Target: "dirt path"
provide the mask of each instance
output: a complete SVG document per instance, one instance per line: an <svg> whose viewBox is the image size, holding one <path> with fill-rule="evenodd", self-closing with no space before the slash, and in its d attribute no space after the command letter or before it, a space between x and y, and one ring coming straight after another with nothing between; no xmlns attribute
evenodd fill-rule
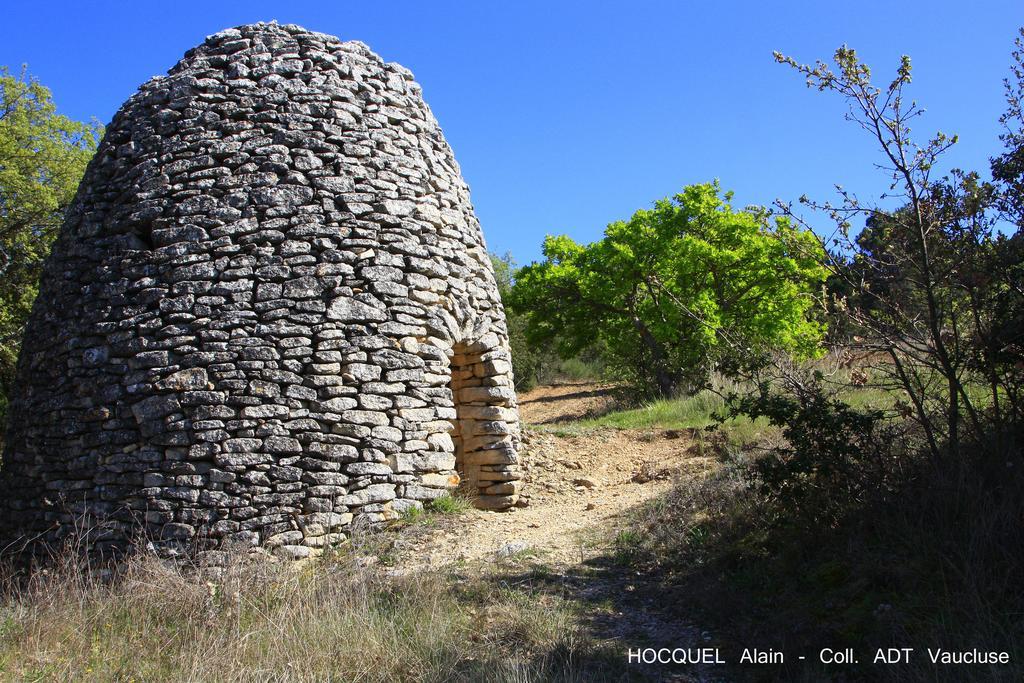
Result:
<svg viewBox="0 0 1024 683"><path fill-rule="evenodd" d="M523 456L528 506L503 512L472 511L426 534L416 542L410 557L418 557L420 566L438 567L456 562L496 560L514 553L529 552L557 570L571 569L602 549L594 547L597 532L616 528L624 512L668 490L672 477L699 473L712 466L710 461L695 454L688 433L602 429L581 435L561 434L530 427L538 425L554 426L603 411L612 403L611 386L589 383L572 383L535 389L520 396L521 415L526 427L526 446Z"/></svg>
<svg viewBox="0 0 1024 683"><path fill-rule="evenodd" d="M687 431L598 429L587 432L571 428L571 422L607 411L613 403L612 386L590 383L571 383L537 388L520 396L521 417L526 428L522 462L526 477L525 494L529 505L503 512L470 511L454 517L440 519L416 533L406 534L395 571L404 572L449 567L490 567L506 582L536 581L530 567L543 566L545 580L561 595L568 595L585 607L585 622L592 636L625 652L630 647L703 647L712 636L679 617L680 609L667 603L657 577L646 577L609 561L610 541L631 510L667 491L675 477L699 476L717 465L710 459L700 455ZM636 673L636 679L694 683L723 679L703 665L687 667L649 667Z"/></svg>

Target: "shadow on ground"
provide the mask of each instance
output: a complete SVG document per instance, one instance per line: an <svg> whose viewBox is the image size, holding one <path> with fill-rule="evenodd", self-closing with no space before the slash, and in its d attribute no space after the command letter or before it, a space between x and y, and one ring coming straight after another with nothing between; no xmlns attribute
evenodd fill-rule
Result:
<svg viewBox="0 0 1024 683"><path fill-rule="evenodd" d="M498 587L515 589L543 600L545 596L573 601L580 611L579 622L593 640L606 646L602 651L607 662L599 669L590 668L586 680L613 681L668 681L692 683L699 681L730 681L736 679L721 665L643 663L629 660L629 652L652 648L681 649L696 657L703 648L714 648L716 644L712 635L701 630L679 614L685 613L685 600L679 595L670 594L658 578L644 576L623 566L611 555L600 555L574 567L553 570L535 561L512 561L490 578Z"/></svg>
<svg viewBox="0 0 1024 683"><path fill-rule="evenodd" d="M536 425L551 425L597 418L623 407L625 400L621 387L610 385L603 386L590 383L561 383L532 390L520 396L519 406L526 423Z"/></svg>

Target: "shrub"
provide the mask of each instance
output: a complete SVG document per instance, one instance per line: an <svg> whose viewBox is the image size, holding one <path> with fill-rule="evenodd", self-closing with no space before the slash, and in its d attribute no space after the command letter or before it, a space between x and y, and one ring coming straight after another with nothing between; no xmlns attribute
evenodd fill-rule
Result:
<svg viewBox="0 0 1024 683"><path fill-rule="evenodd" d="M780 428L783 439L754 461L750 474L762 493L778 501L784 514L800 513L814 518L823 513L838 515L852 503L863 503L868 496L885 495L897 490L903 447L902 432L895 423L885 421L885 414L878 410L855 409L839 398L828 393L817 381L797 385L792 393L777 393L762 383L755 394L731 399L730 411L733 416L744 415L752 419L765 418L770 425Z"/></svg>

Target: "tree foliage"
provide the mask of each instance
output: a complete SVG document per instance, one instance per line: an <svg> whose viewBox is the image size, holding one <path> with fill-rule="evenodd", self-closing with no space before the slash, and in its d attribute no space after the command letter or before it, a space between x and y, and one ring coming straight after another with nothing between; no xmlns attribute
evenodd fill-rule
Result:
<svg viewBox="0 0 1024 683"><path fill-rule="evenodd" d="M526 334L532 343L557 339L560 353L566 358L597 342L608 357L608 361L639 388L664 396L701 386L715 364L762 347L777 347L806 355L815 353L824 325L814 317L815 295L824 278L817 241L784 218L773 218L763 209L734 210L716 183L687 186L676 196L657 201L652 209L639 210L628 220L608 224L602 240L584 246L565 236L547 236L543 248L544 260L519 270L511 298L515 309L529 312Z"/></svg>
<svg viewBox="0 0 1024 683"><path fill-rule="evenodd" d="M749 476L762 493L776 500L787 514L796 514L815 524L840 515L852 506L865 504L898 490L901 432L897 425L885 421L883 411L853 409L810 372L788 375L784 392L766 383L760 384L757 391L732 398L729 406L732 416L743 415L753 419L764 418L772 425L780 429L783 438L753 463Z"/></svg>
<svg viewBox="0 0 1024 683"><path fill-rule="evenodd" d="M86 166L95 151L101 132L99 125L77 122L57 113L49 90L23 70L17 77L0 66L0 422L3 417L24 325L37 293L37 284L42 262L49 250L66 210L74 196Z"/></svg>
<svg viewBox="0 0 1024 683"><path fill-rule="evenodd" d="M991 160L992 175L1000 191L997 196L998 206L1004 217L1017 226L1018 230L1024 227L1024 28L1021 28L1015 42L1015 49L1011 52L1012 62L1010 76L1004 79L1004 87L1008 110L999 118L1003 131L1000 138L1004 145L1004 152Z"/></svg>
<svg viewBox="0 0 1024 683"><path fill-rule="evenodd" d="M1012 206L992 183L984 182L977 173L954 170L939 178L936 173L943 155L958 139L940 132L920 145L911 137L910 123L924 112L916 103L904 97L912 75L910 57L903 57L892 81L880 88L872 83L870 68L859 60L855 51L843 45L834 55L835 68L821 61L808 66L777 53L776 58L805 76L808 86L841 95L850 107L846 117L865 131L882 152L880 167L887 175L890 188L882 203L867 203L837 185L841 201L819 203L802 197L800 202L829 216L836 225L831 239L820 244L827 256L824 264L848 295L843 305L852 321L853 340L871 358L886 358L875 366L876 374L904 393L906 413L920 424L930 452L939 459L944 451L958 451L966 431L973 441L985 438L993 418L999 426L1011 419L1019 422L1019 319L1021 287L1019 233L1009 238L999 232L997 206L1003 201L1005 214L1012 214ZM1014 86L1008 83L1012 113L1019 117L1019 99L1013 99ZM1013 190L1013 164L1007 162L1005 188ZM779 202L783 212L802 225L791 204ZM1003 138L1008 145L1019 144L1021 137L1011 131ZM851 227L862 220L866 228L851 237ZM1004 159L1017 159L1020 149L1010 149ZM978 397L978 386L988 386L987 396Z"/></svg>
<svg viewBox="0 0 1024 683"><path fill-rule="evenodd" d="M558 359L549 342L533 344L526 337L527 316L512 306L512 291L516 266L511 254L507 253L503 256L490 254L499 293L504 305L516 389L520 391L528 390L538 384L551 379L555 373Z"/></svg>
<svg viewBox="0 0 1024 683"><path fill-rule="evenodd" d="M1013 52L1010 76L1004 80L1007 111L999 118L1004 130L1000 137L1004 145L1004 152L990 161L995 188L995 199L1000 219L1014 226L1016 232L995 235L990 257L984 265L985 278L984 301L990 313L989 328L982 345L977 345L974 365L990 375L1003 378L999 385L1006 393L1008 411L1017 409L1016 418L1020 423L1020 410L1024 405L1024 396L1019 395L1024 384L1024 28L1020 28Z"/></svg>

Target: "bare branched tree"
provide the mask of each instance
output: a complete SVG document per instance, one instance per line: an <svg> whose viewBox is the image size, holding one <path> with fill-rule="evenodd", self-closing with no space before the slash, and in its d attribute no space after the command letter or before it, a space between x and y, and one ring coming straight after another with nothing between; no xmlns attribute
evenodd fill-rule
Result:
<svg viewBox="0 0 1024 683"><path fill-rule="evenodd" d="M867 133L882 153L877 168L889 178L888 191L875 203L867 203L838 185L839 201L821 203L802 196L798 202L815 213L827 215L835 227L829 236L818 235L835 288L845 294L832 302L852 322L852 345L871 361L875 382L902 390L901 412L920 423L929 452L938 460L947 452L958 452L966 439L983 439L993 423L1019 413L1016 391L988 351L997 338L993 301L1011 285L994 265L1003 255L1005 239L998 231L997 189L975 174L957 170L936 178L940 158L958 139L940 132L920 145L912 138L910 123L924 112L917 103L904 97L912 75L910 57L903 56L894 78L885 88L872 84L870 68L860 61L855 51L843 45L834 55L835 67L820 61L808 66L776 52L775 59L805 75L808 86L840 94L850 106L845 117ZM777 201L778 208L798 224L811 227L791 202ZM866 226L854 235L854 226Z"/></svg>

